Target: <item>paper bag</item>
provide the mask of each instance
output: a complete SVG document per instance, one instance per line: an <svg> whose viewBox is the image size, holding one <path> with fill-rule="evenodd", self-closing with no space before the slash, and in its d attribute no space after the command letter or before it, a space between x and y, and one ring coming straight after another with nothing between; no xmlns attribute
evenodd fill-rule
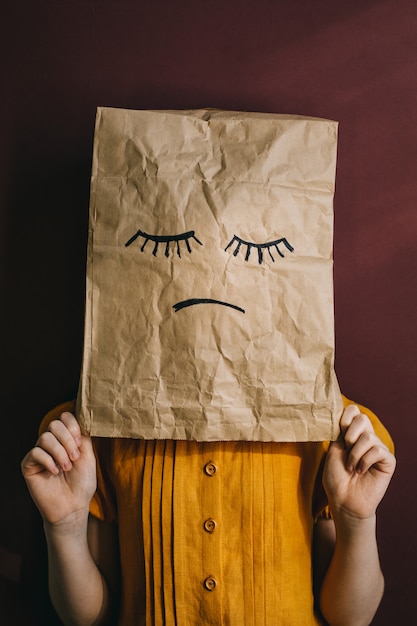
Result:
<svg viewBox="0 0 417 626"><path fill-rule="evenodd" d="M176 111L137 111L100 108L97 114L92 171L84 352L78 400L78 417L84 431L96 436L158 439L297 441L335 439L343 403L334 372L334 342L332 253L333 203L337 134L336 122L289 115L228 112L216 110Z"/></svg>

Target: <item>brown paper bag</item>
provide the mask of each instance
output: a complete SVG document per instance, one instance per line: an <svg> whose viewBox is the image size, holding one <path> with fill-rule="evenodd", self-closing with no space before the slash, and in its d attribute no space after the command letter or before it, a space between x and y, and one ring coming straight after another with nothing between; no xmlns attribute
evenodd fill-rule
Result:
<svg viewBox="0 0 417 626"><path fill-rule="evenodd" d="M87 275L87 292L84 351L78 402L78 418L85 432L98 436L162 439L293 441L335 439L343 407L334 369L333 285L332 268L333 205L337 134L336 122L288 115L228 112L215 110L179 111L137 111L100 108L97 114L92 173Z"/></svg>

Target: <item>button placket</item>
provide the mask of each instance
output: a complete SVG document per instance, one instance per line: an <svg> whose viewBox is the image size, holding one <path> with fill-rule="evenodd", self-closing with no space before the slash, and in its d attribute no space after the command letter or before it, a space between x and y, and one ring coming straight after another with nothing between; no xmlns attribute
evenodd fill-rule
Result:
<svg viewBox="0 0 417 626"><path fill-rule="evenodd" d="M201 525L203 536L203 547L206 576L202 581L202 587L207 593L205 603L205 610L212 614L213 620L216 616L220 616L221 605L218 598L221 570L221 536L219 532L221 513L220 507L221 497L221 482L220 480L218 459L211 458L209 457L202 467L204 477L202 485L202 497L201 501L202 505L201 514L207 513L211 516L202 519ZM207 592L213 592L217 590L213 596Z"/></svg>
<svg viewBox="0 0 417 626"><path fill-rule="evenodd" d="M174 540L172 554L174 563L173 572L175 595L175 611L178 624L200 623L198 619L188 617L205 615L205 624L222 624L222 570L221 547L222 535L219 531L222 523L221 507L222 475L222 454L221 446L204 442L199 443L182 441L177 444L177 453L174 466L173 503L172 523ZM217 526L214 533L208 533L202 526L207 519L215 519ZM209 582L205 584L207 578L215 580ZM208 473L204 467L208 465Z"/></svg>

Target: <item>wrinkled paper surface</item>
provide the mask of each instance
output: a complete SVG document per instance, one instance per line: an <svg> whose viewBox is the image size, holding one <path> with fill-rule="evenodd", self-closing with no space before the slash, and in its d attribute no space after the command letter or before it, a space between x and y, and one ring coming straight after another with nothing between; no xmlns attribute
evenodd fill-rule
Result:
<svg viewBox="0 0 417 626"><path fill-rule="evenodd" d="M84 353L76 413L84 431L96 436L160 439L298 441L336 439L343 403L334 371L333 249L333 202L338 124L332 121L288 115L228 112L217 110L175 111L140 111L100 108L97 113L92 172L87 272L87 287Z"/></svg>

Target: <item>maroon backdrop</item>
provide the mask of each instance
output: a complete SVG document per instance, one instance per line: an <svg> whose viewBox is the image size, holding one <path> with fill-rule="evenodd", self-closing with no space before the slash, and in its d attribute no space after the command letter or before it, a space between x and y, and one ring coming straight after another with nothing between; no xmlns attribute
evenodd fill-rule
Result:
<svg viewBox="0 0 417 626"><path fill-rule="evenodd" d="M2 593L1 624L55 623L44 596L45 568L41 526L20 476L19 461L34 440L39 419L53 405L74 395L77 384L82 340L85 253L91 155L95 110L98 105L132 108L188 108L203 107L297 113L334 119L340 121L337 181L335 204L335 268L337 371L344 393L374 409L394 435L399 463L396 476L380 510L378 532L387 588L375 625L410 624L410 616L416 614L416 515L415 408L417 345L417 297L414 277L417 267L417 3L413 0L303 0L154 1L97 0L3 1L0 14L1 76L1 136L2 284L1 417L2 423L0 546ZM22 589L24 602L15 601Z"/></svg>

